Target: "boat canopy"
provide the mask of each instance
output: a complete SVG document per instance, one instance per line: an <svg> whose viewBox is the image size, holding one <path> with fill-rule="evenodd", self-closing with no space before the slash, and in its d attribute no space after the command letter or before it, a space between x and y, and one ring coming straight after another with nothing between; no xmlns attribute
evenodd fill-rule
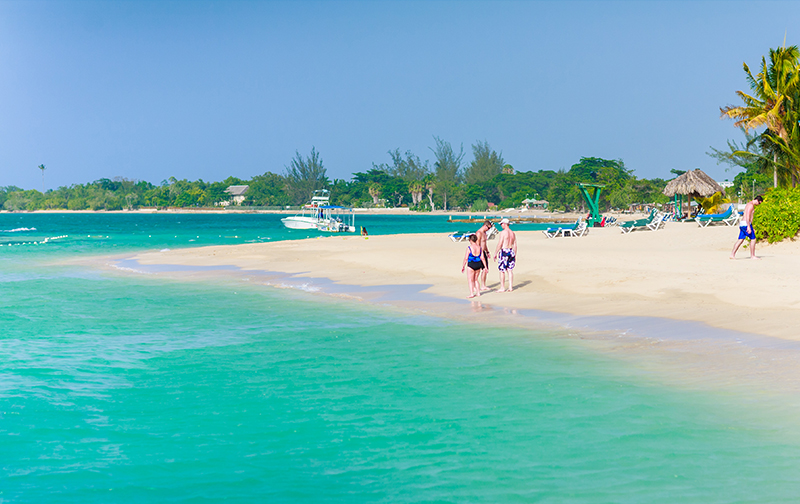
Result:
<svg viewBox="0 0 800 504"><path fill-rule="evenodd" d="M320 206L317 208L324 209L352 209L349 207L338 206L332 205L328 205L324 206Z"/></svg>

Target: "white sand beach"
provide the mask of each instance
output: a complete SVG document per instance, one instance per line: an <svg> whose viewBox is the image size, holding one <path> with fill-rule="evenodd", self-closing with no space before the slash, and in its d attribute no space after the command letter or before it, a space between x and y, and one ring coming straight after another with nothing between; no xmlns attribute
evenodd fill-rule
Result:
<svg viewBox="0 0 800 504"><path fill-rule="evenodd" d="M527 308L583 315L653 316L703 322L716 327L790 339L800 339L796 326L800 318L800 248L792 241L774 245L759 244L757 251L762 260L749 260L749 251L740 249L737 261L728 258L738 230L730 227L700 228L692 223L671 223L659 231L637 231L625 236L616 228L594 228L585 237L547 239L540 231L518 231L519 248L513 293L485 293L480 300L498 307ZM311 277L326 277L338 283L363 286L395 284L430 285L424 292L449 297L467 297L466 275L460 272L465 243L453 243L443 233L363 237L335 235L317 239L228 246L217 246L137 254L134 258L141 265L235 266L245 270L271 271ZM492 262L488 285L498 287L497 264ZM489 241L492 251L497 241Z"/></svg>

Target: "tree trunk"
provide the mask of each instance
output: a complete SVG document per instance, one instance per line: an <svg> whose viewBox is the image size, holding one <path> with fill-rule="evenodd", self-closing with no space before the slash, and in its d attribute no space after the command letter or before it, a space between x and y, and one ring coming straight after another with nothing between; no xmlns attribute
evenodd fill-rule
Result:
<svg viewBox="0 0 800 504"><path fill-rule="evenodd" d="M775 153L773 157L774 164L773 169L773 178L774 188L778 188L778 183L777 162L777 153Z"/></svg>
<svg viewBox="0 0 800 504"><path fill-rule="evenodd" d="M687 220L691 218L691 204L692 198L690 193L688 196L687 194Z"/></svg>

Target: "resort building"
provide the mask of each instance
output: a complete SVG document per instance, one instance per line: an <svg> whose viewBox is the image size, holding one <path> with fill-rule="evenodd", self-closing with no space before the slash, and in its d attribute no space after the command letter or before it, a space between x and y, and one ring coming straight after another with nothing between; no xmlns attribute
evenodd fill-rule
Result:
<svg viewBox="0 0 800 504"><path fill-rule="evenodd" d="M547 209L548 205L548 201L544 200L530 199L526 199L521 202L525 205L526 209Z"/></svg>
<svg viewBox="0 0 800 504"><path fill-rule="evenodd" d="M231 196L231 203L235 205L241 205L245 199L244 195L248 189L250 185L234 185L229 187L224 191Z"/></svg>

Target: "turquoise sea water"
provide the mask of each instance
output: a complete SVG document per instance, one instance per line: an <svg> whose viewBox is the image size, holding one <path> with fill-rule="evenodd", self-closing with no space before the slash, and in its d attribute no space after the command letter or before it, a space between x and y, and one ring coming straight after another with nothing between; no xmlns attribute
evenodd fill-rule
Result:
<svg viewBox="0 0 800 504"><path fill-rule="evenodd" d="M670 388L644 366L633 366L594 351L579 341L541 331L485 327L339 300L309 293L224 280L182 282L153 275L117 275L86 266L58 265L63 258L156 248L294 238L262 216L170 216L2 214L0 228L18 244L0 250L0 502L443 502L664 503L795 502L800 491L800 440L793 411L779 400L733 389ZM433 218L374 217L373 230L451 230ZM70 237L37 245L21 245L37 237L66 235Z"/></svg>

